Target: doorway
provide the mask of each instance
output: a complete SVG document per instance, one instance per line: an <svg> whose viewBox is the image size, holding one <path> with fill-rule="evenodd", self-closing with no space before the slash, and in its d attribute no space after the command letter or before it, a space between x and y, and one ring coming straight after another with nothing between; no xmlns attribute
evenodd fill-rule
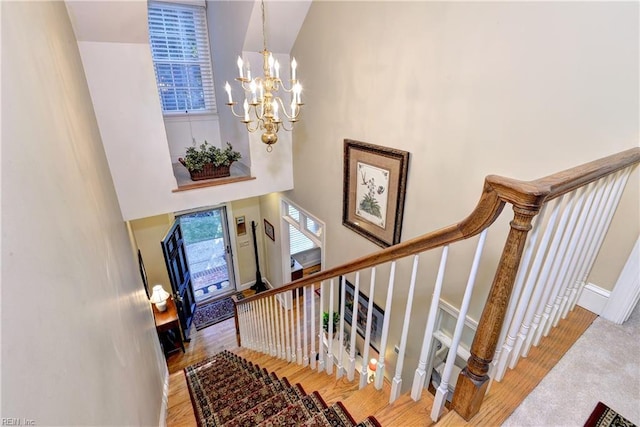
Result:
<svg viewBox="0 0 640 427"><path fill-rule="evenodd" d="M191 277L191 281L194 297L197 304L234 293L236 289L233 265L227 220L226 207L217 208L184 214L178 217L183 234L187 261Z"/></svg>

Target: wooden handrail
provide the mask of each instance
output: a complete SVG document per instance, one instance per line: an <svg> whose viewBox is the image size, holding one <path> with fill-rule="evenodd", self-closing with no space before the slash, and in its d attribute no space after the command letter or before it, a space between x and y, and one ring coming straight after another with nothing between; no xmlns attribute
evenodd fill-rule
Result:
<svg viewBox="0 0 640 427"><path fill-rule="evenodd" d="M305 277L289 283L284 286L247 297L239 301L234 298L235 303L240 305L339 276L450 244L477 235L492 224L501 213L506 202L521 208L537 212L544 203L568 192L636 163L640 163L640 148L636 147L619 153L532 181L524 181L493 175L486 177L482 194L478 203L470 215L460 222L426 234L352 261Z"/></svg>
<svg viewBox="0 0 640 427"><path fill-rule="evenodd" d="M532 181L524 181L492 175L486 177L480 200L470 215L462 221L335 267L305 277L280 287L239 300L233 297L237 306L333 278L419 253L469 238L480 233L494 222L502 211L506 203L513 204L514 218L510 223L511 228L475 335L467 365L458 378L452 404L452 408L468 421L478 412L488 384L488 369L493 357L528 233L531 228L532 221L545 203L616 172L640 163L640 146ZM236 317L236 328L239 340L239 331Z"/></svg>

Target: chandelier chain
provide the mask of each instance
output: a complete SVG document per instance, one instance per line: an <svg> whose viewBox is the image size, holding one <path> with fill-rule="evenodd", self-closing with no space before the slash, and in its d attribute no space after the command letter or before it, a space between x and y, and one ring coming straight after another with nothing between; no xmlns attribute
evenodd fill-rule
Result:
<svg viewBox="0 0 640 427"><path fill-rule="evenodd" d="M263 50L266 51L267 49L267 39L266 34L265 13L264 0L261 1L262 22L262 26L263 44Z"/></svg>

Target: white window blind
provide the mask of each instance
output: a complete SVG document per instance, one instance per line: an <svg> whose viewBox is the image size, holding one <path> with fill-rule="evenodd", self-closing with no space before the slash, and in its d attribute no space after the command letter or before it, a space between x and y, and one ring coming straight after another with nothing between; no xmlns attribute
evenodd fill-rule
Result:
<svg viewBox="0 0 640 427"><path fill-rule="evenodd" d="M167 113L176 112L203 111L216 112L216 107L205 8L200 6L155 2L150 2L148 8L149 37L157 84L163 112Z"/></svg>
<svg viewBox="0 0 640 427"><path fill-rule="evenodd" d="M308 249L314 248L316 245L296 228L289 223L290 249L290 254L293 255Z"/></svg>

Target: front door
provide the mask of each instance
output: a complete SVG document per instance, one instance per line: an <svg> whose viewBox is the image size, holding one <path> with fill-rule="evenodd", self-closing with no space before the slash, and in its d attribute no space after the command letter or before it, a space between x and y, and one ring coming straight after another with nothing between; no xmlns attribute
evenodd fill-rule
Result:
<svg viewBox="0 0 640 427"><path fill-rule="evenodd" d="M186 256L183 236L179 221L176 220L164 238L161 243L169 277L171 284L173 297L177 307L178 315L184 336L187 341L195 307L190 274Z"/></svg>

